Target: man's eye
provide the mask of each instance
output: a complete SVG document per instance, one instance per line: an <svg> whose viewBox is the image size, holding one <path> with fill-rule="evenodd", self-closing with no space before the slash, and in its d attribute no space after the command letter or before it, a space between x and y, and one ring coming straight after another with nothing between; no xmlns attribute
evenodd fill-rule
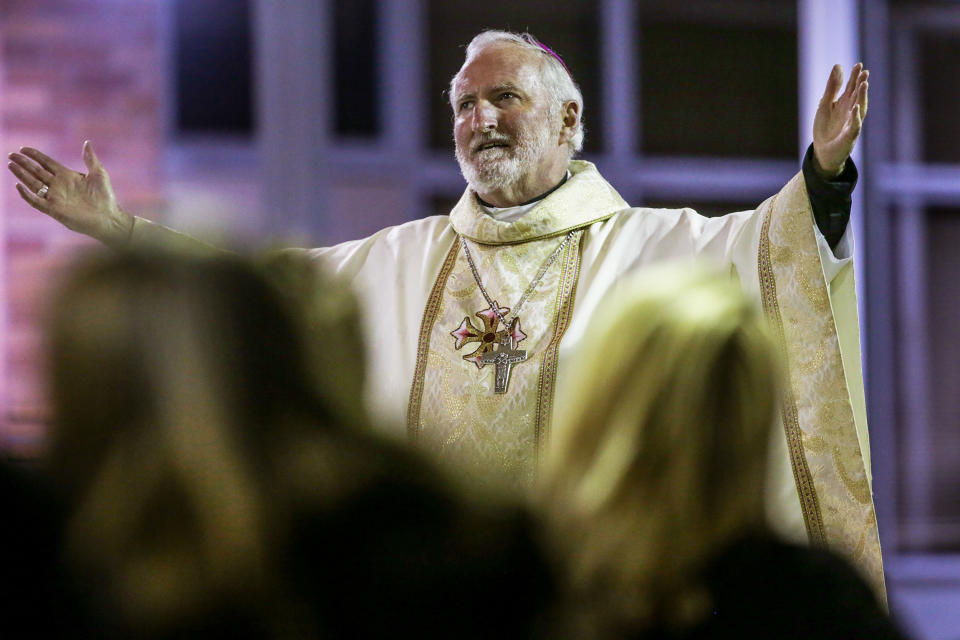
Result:
<svg viewBox="0 0 960 640"><path fill-rule="evenodd" d="M473 106L473 101L464 101L459 104L459 110L462 111L466 109L468 109Z"/></svg>
<svg viewBox="0 0 960 640"><path fill-rule="evenodd" d="M515 98L518 96L512 92L503 92L500 96L501 99L510 99Z"/></svg>

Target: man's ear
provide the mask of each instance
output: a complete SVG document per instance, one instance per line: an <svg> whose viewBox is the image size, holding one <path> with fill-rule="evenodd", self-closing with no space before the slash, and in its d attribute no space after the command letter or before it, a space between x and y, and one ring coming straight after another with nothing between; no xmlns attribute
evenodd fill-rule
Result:
<svg viewBox="0 0 960 640"><path fill-rule="evenodd" d="M577 130L580 119L580 105L575 101L566 101L561 108L562 126L560 140L561 145L567 143L574 135Z"/></svg>

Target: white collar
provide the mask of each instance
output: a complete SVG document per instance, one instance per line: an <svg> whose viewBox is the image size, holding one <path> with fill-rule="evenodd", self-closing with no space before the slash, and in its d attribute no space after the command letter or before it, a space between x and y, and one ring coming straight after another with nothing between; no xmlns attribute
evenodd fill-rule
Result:
<svg viewBox="0 0 960 640"><path fill-rule="evenodd" d="M542 197L525 204L506 207L492 207L481 203L480 205L483 210L494 219L500 222L515 222L525 215L543 199ZM571 173L568 169L564 180L569 180Z"/></svg>
<svg viewBox="0 0 960 640"><path fill-rule="evenodd" d="M490 245L515 244L564 234L573 229L582 227L607 218L629 206L601 175L591 163L581 160L572 160L569 166L571 177L554 191L539 201L523 216L515 222L502 222L495 219L480 203L473 189L467 187L460 199L450 212L450 221L456 233L477 243Z"/></svg>

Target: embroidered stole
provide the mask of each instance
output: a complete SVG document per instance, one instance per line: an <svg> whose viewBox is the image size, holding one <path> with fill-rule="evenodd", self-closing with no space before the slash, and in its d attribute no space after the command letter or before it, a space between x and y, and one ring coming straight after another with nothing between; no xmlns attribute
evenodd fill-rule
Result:
<svg viewBox="0 0 960 640"><path fill-rule="evenodd" d="M527 360L513 366L508 393L494 394L494 365L480 367L464 358L473 348L454 349L455 339L451 334L466 317L479 327L483 325L477 313L488 308L457 241L451 246L429 298L420 331L416 368L408 406L407 435L420 446L439 455L464 480L474 486L523 491L532 482L540 446L550 427L559 345L571 317L579 268L581 231L577 231L522 308L520 318L526 338L516 347L527 352ZM471 251L487 291L501 307L513 307L541 265L564 238L563 234L507 245L471 244Z"/></svg>
<svg viewBox="0 0 960 640"><path fill-rule="evenodd" d="M865 416L856 410L849 393L829 291L823 275L802 177L796 176L779 194L760 206L763 220L758 256L758 267L763 307L787 363L790 384L782 396L781 416L810 543L828 546L846 557L861 570L880 598L886 598L876 516L866 467L857 433L857 421L865 426ZM859 366L859 352L854 359L853 366Z"/></svg>

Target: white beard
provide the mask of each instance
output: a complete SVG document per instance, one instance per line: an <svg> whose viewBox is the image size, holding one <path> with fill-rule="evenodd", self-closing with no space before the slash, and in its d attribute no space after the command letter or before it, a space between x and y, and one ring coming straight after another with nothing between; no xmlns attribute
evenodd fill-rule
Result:
<svg viewBox="0 0 960 640"><path fill-rule="evenodd" d="M469 152L456 145L455 153L462 175L470 187L476 192L487 192L511 188L522 182L537 165L539 159L543 157L553 137L548 118L544 118L543 122L536 126L529 127L516 137L497 132L477 134L471 142L471 146L490 141L504 141L510 143L511 147L496 147L468 156Z"/></svg>

